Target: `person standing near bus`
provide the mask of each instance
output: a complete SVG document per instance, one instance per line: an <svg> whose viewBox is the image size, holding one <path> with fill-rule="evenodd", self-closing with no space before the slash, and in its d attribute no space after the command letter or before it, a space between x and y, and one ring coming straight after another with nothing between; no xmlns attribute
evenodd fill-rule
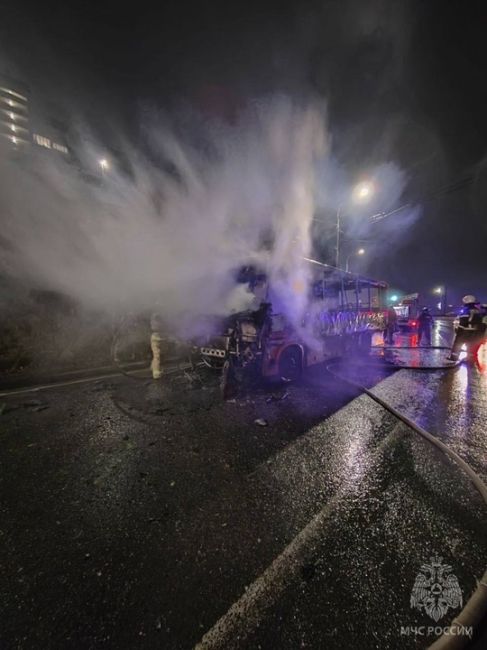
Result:
<svg viewBox="0 0 487 650"><path fill-rule="evenodd" d="M153 379L159 380L162 376L162 358L164 341L163 330L164 329L162 319L159 313L156 312L151 315L150 322L151 335L150 340L152 355L151 370Z"/></svg>
<svg viewBox="0 0 487 650"><path fill-rule="evenodd" d="M431 328L433 319L428 308L424 306L418 318L418 343L420 346L423 336L425 340L427 345L430 346L431 344Z"/></svg>
<svg viewBox="0 0 487 650"><path fill-rule="evenodd" d="M385 315L385 328L383 333L384 339L384 344L393 345L394 343L394 334L397 328L397 314L392 305L390 305Z"/></svg>

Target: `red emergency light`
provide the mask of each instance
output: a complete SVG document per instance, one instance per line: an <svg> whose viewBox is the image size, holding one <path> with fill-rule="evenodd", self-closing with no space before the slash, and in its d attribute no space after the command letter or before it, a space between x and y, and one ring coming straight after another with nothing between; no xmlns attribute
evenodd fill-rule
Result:
<svg viewBox="0 0 487 650"><path fill-rule="evenodd" d="M487 340L483 340L478 347L475 354L477 365L480 371L484 373L487 371Z"/></svg>

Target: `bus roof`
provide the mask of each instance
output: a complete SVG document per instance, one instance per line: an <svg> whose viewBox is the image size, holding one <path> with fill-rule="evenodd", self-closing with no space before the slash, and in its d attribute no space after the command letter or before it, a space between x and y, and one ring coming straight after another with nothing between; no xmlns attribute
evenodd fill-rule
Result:
<svg viewBox="0 0 487 650"><path fill-rule="evenodd" d="M335 280L339 282L343 281L349 283L354 283L358 280L362 286L364 285L377 288L382 288L386 289L388 286L386 282L372 279L356 274L351 273L333 266L310 258L305 257L302 259L311 264L314 268L323 272L325 280Z"/></svg>
<svg viewBox="0 0 487 650"><path fill-rule="evenodd" d="M367 286L373 288L381 288L386 289L388 286L386 282L372 279L356 274L351 273L311 258L303 257L304 260L310 264L313 269L316 281L320 280L340 284L344 283L350 287L354 286L358 281L362 287ZM242 267L237 273L237 282L247 282L251 280L263 279L267 276L265 272L252 266Z"/></svg>

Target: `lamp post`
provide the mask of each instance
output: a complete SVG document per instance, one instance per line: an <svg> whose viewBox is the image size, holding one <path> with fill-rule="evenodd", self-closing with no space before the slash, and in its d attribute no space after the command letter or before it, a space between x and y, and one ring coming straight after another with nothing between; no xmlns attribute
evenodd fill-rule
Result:
<svg viewBox="0 0 487 650"><path fill-rule="evenodd" d="M354 203L363 203L369 200L374 192L374 185L370 182L364 181L357 184L353 189L351 198ZM335 264L336 268L339 268L340 262L340 244L341 224L341 220L343 209L343 205L342 203L337 207L336 220L336 231Z"/></svg>
<svg viewBox="0 0 487 650"><path fill-rule="evenodd" d="M351 257L355 255L360 256L364 255L365 253L365 248L361 248L356 251L349 254L346 259L345 271L349 273L349 261Z"/></svg>
<svg viewBox="0 0 487 650"><path fill-rule="evenodd" d="M339 269L340 253L340 237L341 215L341 205L339 205L337 209L336 218L336 248L335 267Z"/></svg>

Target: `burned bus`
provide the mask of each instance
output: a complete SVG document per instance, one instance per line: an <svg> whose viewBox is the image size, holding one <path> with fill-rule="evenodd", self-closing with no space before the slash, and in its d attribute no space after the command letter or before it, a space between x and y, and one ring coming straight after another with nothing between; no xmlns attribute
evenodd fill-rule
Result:
<svg viewBox="0 0 487 650"><path fill-rule="evenodd" d="M256 297L256 308L230 315L222 325L220 334L211 338L199 351L205 364L222 370L222 393L227 397L236 384L248 378L280 379L284 381L298 380L305 368L350 353L369 353L373 332L384 328L384 306L387 287L386 283L355 275L316 261L307 259L306 264L310 266L307 308L299 323L292 324L284 312L274 308L272 300L272 288L265 274L250 269L240 275L240 280L247 283L249 289Z"/></svg>

